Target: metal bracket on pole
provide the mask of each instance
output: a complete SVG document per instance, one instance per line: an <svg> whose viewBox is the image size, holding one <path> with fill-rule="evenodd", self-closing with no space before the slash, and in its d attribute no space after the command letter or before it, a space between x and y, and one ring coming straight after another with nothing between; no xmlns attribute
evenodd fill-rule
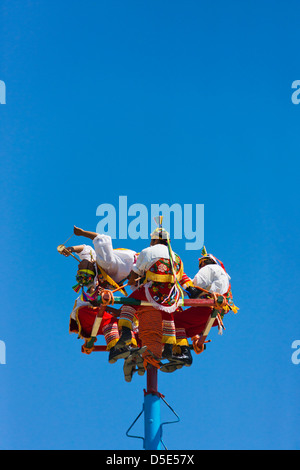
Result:
<svg viewBox="0 0 300 470"><path fill-rule="evenodd" d="M173 421L170 421L161 423L161 442L163 445L165 450L168 450L164 443L162 439L162 434L163 434L162 430L164 425L170 424L174 424L179 422L180 420L179 416L177 414L173 408L167 403L165 399L161 396L161 398L164 402L166 404L176 417L177 419Z"/></svg>
<svg viewBox="0 0 300 470"><path fill-rule="evenodd" d="M180 422L180 418L173 408L166 401L163 396L159 396L163 401L173 413L176 417L177 419L173 421L166 421L160 424L160 441L163 446L165 450L168 450L162 438L163 432L163 426L169 424L174 424ZM140 439L143 440L143 444L145 441L145 437L129 434L130 431L141 416L144 412L144 406L142 410L130 426L126 432L126 436L132 438ZM143 446L144 448L144 443Z"/></svg>
<svg viewBox="0 0 300 470"><path fill-rule="evenodd" d="M162 434L163 426L167 424L171 424L179 422L180 418L170 405L166 401L163 395L157 391L157 369L151 366L147 371L147 391L144 389L144 402L142 410L126 432L126 436L143 440L143 448L146 450L161 450L161 443L165 449L167 449L162 439ZM173 413L177 419L173 421L160 422L160 398L164 402ZM145 437L128 434L134 425L136 423L144 412L144 425Z"/></svg>
<svg viewBox="0 0 300 470"><path fill-rule="evenodd" d="M132 428L134 425L138 420L143 413L144 411L144 407L142 410L130 426L126 432L126 436L129 437L133 438L142 439L144 442L144 437L140 436L130 435L129 432Z"/></svg>

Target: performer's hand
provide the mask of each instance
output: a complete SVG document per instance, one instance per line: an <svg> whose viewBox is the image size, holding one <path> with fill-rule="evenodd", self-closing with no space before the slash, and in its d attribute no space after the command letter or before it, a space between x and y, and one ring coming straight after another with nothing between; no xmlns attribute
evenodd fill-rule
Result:
<svg viewBox="0 0 300 470"><path fill-rule="evenodd" d="M80 228L75 226L74 224L74 234L77 236L82 236L84 231Z"/></svg>
<svg viewBox="0 0 300 470"><path fill-rule="evenodd" d="M66 257L70 256L70 252L72 252L72 247L65 247L62 252L60 253Z"/></svg>
<svg viewBox="0 0 300 470"><path fill-rule="evenodd" d="M66 257L70 256L70 252L65 248L62 252L62 254Z"/></svg>

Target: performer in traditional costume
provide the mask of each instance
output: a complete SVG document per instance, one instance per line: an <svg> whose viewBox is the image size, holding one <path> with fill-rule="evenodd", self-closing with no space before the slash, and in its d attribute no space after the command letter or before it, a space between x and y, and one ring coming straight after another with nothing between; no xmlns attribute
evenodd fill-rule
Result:
<svg viewBox="0 0 300 470"><path fill-rule="evenodd" d="M76 300L70 316L69 332L78 334L78 337L83 339L87 342L90 338L95 319L99 311L100 307L96 305L96 299L98 283L95 264L87 260L84 260L79 263L76 279L78 283L73 288L78 292L78 287L82 289L82 293ZM114 347L119 338L117 310L107 305L103 313L100 326L96 334L104 336L106 343L107 351L109 351L109 362L112 363L116 362L116 358L126 358L130 354L128 348L116 351Z"/></svg>
<svg viewBox="0 0 300 470"><path fill-rule="evenodd" d="M110 236L105 234L99 234L95 232L86 231L75 226L74 227L74 234L78 236L83 236L93 241L94 247L93 249L90 245L79 245L66 248L62 254L69 256L71 251L77 253L81 260L86 259L95 261L102 270L113 279L114 282L121 285L128 277L137 258L138 254L133 250L121 248L117 249L113 249L112 240Z"/></svg>
<svg viewBox="0 0 300 470"><path fill-rule="evenodd" d="M89 295L89 292L83 292L76 302L71 317L76 317L77 321L80 325L80 331L84 332L86 337L90 332L92 319L96 317L99 309L95 304L95 300L101 289L119 290L125 295L127 295L126 291L119 286L127 279L136 260L137 254L135 251L127 249L120 249L114 250L112 246L112 241L110 236L86 231L74 226L74 234L78 236L83 236L93 240L94 248L88 245L80 245L68 247L60 251L64 256L68 256L72 253L76 253L82 261L90 262L94 267L96 274L93 281L97 283L94 294ZM117 359L125 357L130 353L128 345L120 351L114 348L115 344L119 338L116 320L109 315L105 315L102 319L100 328L98 334L104 334L106 339L111 338L106 348L110 351L109 362L115 362ZM136 326L129 343L132 347L137 345L136 336ZM74 290L79 291L82 286L78 283ZM124 355L125 351L129 353Z"/></svg>
<svg viewBox="0 0 300 470"><path fill-rule="evenodd" d="M224 265L219 261L211 254L207 254L205 249L204 254L199 260L199 270L195 276L193 280L194 286L213 292L225 295L228 291L230 287L230 277L225 270Z"/></svg>
<svg viewBox="0 0 300 470"><path fill-rule="evenodd" d="M129 285L136 285L137 278L139 279L137 287L129 297L150 302L151 306L136 306L122 305L119 323L122 333L116 348L123 347L130 341L131 332L136 318L139 322L139 335L142 345L146 345L150 351L144 353L145 362L153 363L157 368L160 358L174 359L172 349L176 342L175 328L173 314L177 310L179 299L183 297L183 290L193 285L189 277L183 272L183 264L179 256L172 251L170 244L169 234L161 226L152 233L150 246L141 251L129 277Z"/></svg>
<svg viewBox="0 0 300 470"><path fill-rule="evenodd" d="M224 308L223 314L227 313L230 308L235 314L238 310L232 301L232 297L230 281L230 277L227 273L222 262L218 260L212 254L208 254L204 246L202 252L202 256L199 260L199 270L193 280L193 284L198 290L198 296L202 296L209 297L209 293L219 294L225 297L229 306ZM176 329L176 335L177 345L185 352L188 348L188 338L195 338L195 345L196 343L197 335L201 335L211 314L211 308L195 306L196 307L190 307L184 310L180 309L174 314L174 318ZM221 334L224 325L219 315L212 326L218 326Z"/></svg>

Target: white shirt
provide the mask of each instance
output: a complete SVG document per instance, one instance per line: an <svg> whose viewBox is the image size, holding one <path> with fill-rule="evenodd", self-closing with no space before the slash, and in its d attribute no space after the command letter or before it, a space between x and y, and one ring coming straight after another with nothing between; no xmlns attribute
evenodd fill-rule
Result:
<svg viewBox="0 0 300 470"><path fill-rule="evenodd" d="M127 249L113 249L111 236L107 235L99 235L93 239L94 249L90 246L84 245L82 252L78 254L81 260L86 259L90 261L96 261L99 265L116 283L119 283L129 275L133 267L135 261L136 253L135 251Z"/></svg>
<svg viewBox="0 0 300 470"><path fill-rule="evenodd" d="M96 255L95 251L91 246L87 245L83 245L83 249L78 255L81 261L83 260L87 260L92 262L96 260Z"/></svg>
<svg viewBox="0 0 300 470"><path fill-rule="evenodd" d="M167 246L162 244L157 244L152 246L148 247L141 251L137 259L136 263L133 267L133 271L140 276L144 275L146 271L148 271L153 264L161 258L169 260L169 251ZM173 254L173 259L175 259L174 252Z"/></svg>
<svg viewBox="0 0 300 470"><path fill-rule="evenodd" d="M202 288L211 292L215 292L220 294L224 294L228 291L230 282L230 277L225 271L222 267L216 264L209 264L200 269L196 275L193 280L193 284L198 287Z"/></svg>

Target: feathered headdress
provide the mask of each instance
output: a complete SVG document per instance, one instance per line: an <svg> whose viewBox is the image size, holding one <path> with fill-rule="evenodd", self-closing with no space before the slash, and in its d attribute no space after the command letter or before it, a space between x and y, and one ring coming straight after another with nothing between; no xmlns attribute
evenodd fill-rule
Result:
<svg viewBox="0 0 300 470"><path fill-rule="evenodd" d="M199 262L204 259L208 258L212 260L217 264L218 264L218 261L221 265L221 262L211 254L207 253L206 247L204 245L201 252L202 255L203 256L198 259ZM223 266L222 266L224 270L225 270Z"/></svg>

